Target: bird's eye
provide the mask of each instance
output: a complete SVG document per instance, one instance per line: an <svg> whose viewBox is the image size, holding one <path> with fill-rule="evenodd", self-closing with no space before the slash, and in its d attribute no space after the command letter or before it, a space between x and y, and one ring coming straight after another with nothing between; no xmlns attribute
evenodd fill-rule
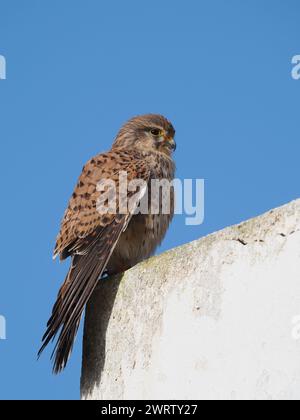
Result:
<svg viewBox="0 0 300 420"><path fill-rule="evenodd" d="M152 128L150 131L153 136L157 137L161 135L161 130L157 128Z"/></svg>

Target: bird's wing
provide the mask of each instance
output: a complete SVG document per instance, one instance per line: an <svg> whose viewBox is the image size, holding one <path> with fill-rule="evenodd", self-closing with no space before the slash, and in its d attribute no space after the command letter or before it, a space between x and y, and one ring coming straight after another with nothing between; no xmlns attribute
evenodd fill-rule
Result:
<svg viewBox="0 0 300 420"><path fill-rule="evenodd" d="M131 192L133 207L122 215L119 211L115 214L100 214L97 210L97 204L103 193L97 187L103 178L115 181L116 187L112 193L118 196L119 192L119 171L126 171L128 175L128 180L137 179L144 180L147 186L150 176L150 170L145 161L132 154L123 152L119 154L111 152L93 159L85 166L69 205L63 221L61 231L58 237L55 253L59 253L63 259L70 255L72 256L72 263L68 274L60 290L50 318L47 325L47 330L43 338L43 344L39 352L39 355L60 330L60 334L53 353L55 357L54 366L54 372L59 372L64 368L70 355L83 310L105 268L112 253L122 233L126 228L142 196L147 191Z"/></svg>
<svg viewBox="0 0 300 420"><path fill-rule="evenodd" d="M117 183L120 170L127 170L130 174L132 171L130 164L132 158L128 152L118 153L110 152L105 154L99 155L89 161L83 168L82 173L78 180L77 184L70 200L62 222L61 227L56 243L54 253L54 259L58 254L62 260L73 254L68 250L79 240L89 236L98 227L104 227L110 224L113 218L109 215L106 217L101 216L97 210L97 201L100 197L97 187L102 180L110 179Z"/></svg>

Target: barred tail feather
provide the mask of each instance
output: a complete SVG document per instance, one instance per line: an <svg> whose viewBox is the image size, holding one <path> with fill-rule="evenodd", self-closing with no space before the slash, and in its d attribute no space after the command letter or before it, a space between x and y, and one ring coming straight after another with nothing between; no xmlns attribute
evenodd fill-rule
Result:
<svg viewBox="0 0 300 420"><path fill-rule="evenodd" d="M97 283L106 267L107 263L124 228L126 221L126 216L123 221L114 221L109 227L101 228L99 232L95 235L88 237L74 245L71 266L65 281L60 290L50 318L47 324L47 329L42 340L42 346L38 353L38 358L47 345L59 334L52 356L54 360L53 373L59 373L64 369L70 356L78 329L84 308L95 288Z"/></svg>

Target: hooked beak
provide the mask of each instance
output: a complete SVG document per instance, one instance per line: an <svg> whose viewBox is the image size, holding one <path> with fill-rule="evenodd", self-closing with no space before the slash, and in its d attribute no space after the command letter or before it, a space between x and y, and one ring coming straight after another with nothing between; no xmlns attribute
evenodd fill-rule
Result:
<svg viewBox="0 0 300 420"><path fill-rule="evenodd" d="M169 136L165 136L165 141L168 146L173 152L175 151L177 146L175 141L173 137Z"/></svg>

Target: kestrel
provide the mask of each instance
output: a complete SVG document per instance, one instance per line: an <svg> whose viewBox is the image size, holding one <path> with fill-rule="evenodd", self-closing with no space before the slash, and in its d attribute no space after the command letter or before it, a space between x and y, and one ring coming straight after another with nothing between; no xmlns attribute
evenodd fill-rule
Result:
<svg viewBox="0 0 300 420"><path fill-rule="evenodd" d="M143 197L151 195L151 180L167 180L171 182L174 178L175 166L172 156L176 146L174 139L175 131L171 123L161 115L150 114L132 118L120 130L109 152L97 155L85 164L65 213L54 251L54 258L59 255L61 261L71 256L71 267L60 290L45 332L39 355L52 340L59 334L53 353L54 361L53 372L57 373L64 369L70 356L84 308L97 284L98 280L106 273L110 275L123 272L152 255L163 239L174 214L174 191L170 189L171 203L169 214L164 214L159 205L159 211L151 214L150 203L147 214L135 211ZM127 173L128 180L142 180L148 188L140 190L133 209L120 210L119 178L120 172ZM116 198L116 212L99 213L98 203L104 193L99 186L100 182L107 179L114 181L116 187L110 198ZM133 192L126 192L128 197L132 196Z"/></svg>

